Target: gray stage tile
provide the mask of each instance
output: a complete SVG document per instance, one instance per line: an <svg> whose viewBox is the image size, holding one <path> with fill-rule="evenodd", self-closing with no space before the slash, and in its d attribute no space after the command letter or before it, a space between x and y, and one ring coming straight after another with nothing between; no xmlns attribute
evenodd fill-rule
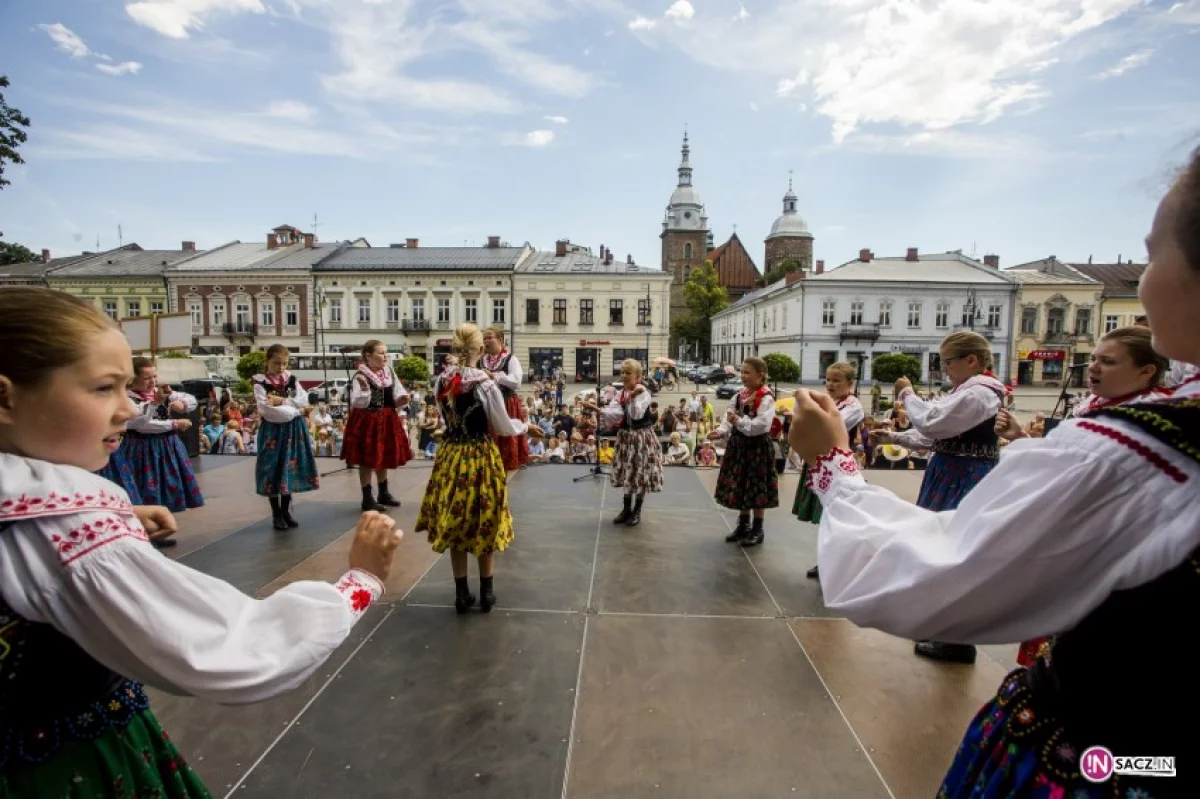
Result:
<svg viewBox="0 0 1200 799"><path fill-rule="evenodd" d="M221 796L233 786L300 711L303 707L380 621L390 608L376 605L367 611L346 640L321 667L292 692L258 704L229 706L189 697L178 697L148 688L154 714L214 795Z"/></svg>
<svg viewBox="0 0 1200 799"><path fill-rule="evenodd" d="M737 545L723 542L728 529L718 512L714 508L710 515L664 510L644 514L640 525L633 528L612 525L606 518L601 533L592 605L599 612L623 612L754 616L776 616L777 611L761 581Z"/></svg>
<svg viewBox="0 0 1200 799"><path fill-rule="evenodd" d="M194 472L198 474L254 460L253 456L231 455L215 455L205 454L191 460Z"/></svg>
<svg viewBox="0 0 1200 799"><path fill-rule="evenodd" d="M406 607L398 610L280 743L251 774L237 796L300 799L304 797L511 797L515 799L558 796L561 791L582 639L583 615L525 613L457 616L452 610Z"/></svg>
<svg viewBox="0 0 1200 799"><path fill-rule="evenodd" d="M763 545L746 550L785 615L808 617L838 617L842 615L825 608L819 581L805 577L807 570L816 565L817 526L800 521L790 514L778 513L768 517L765 523L766 538Z"/></svg>
<svg viewBox="0 0 1200 799"><path fill-rule="evenodd" d="M584 611L586 607L596 541L597 522L595 509L581 509L577 514L514 514L515 539L508 549L495 557L495 588L499 608L516 608ZM447 555L411 591L407 601L424 604L451 604L454 597L454 585L450 559ZM469 571L473 593L478 594L478 571L472 556Z"/></svg>
<svg viewBox="0 0 1200 799"><path fill-rule="evenodd" d="M547 464L529 466L518 471L511 480L509 502L514 514L553 509L558 514L565 508L571 508L592 511L598 506L608 477L590 477L575 483L572 479L587 475L589 467L580 465L564 465Z"/></svg>
<svg viewBox="0 0 1200 799"><path fill-rule="evenodd" d="M665 509L706 513L711 512L715 513L721 510L713 501L711 491L701 482L694 469L683 467L664 467L664 483L661 492L647 494L644 507L653 510ZM604 497L604 506L606 510L619 511L622 505L624 488L609 488Z"/></svg>
<svg viewBox="0 0 1200 799"><path fill-rule="evenodd" d="M263 499L264 519L180 559L188 566L227 581L246 593L252 594L353 528L361 514L358 503L305 501L302 494L293 502L292 513L302 526L286 531L273 530L269 507Z"/></svg>
<svg viewBox="0 0 1200 799"><path fill-rule="evenodd" d="M600 616L589 621L567 795L574 799L656 797L852 797L859 799L888 796L885 789L784 622L776 620L694 619Z"/></svg>

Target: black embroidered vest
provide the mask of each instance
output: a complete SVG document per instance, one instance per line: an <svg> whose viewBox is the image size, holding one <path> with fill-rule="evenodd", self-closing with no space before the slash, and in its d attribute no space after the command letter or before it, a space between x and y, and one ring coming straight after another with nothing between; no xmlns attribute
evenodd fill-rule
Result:
<svg viewBox="0 0 1200 799"><path fill-rule="evenodd" d="M262 385L268 396L276 396L287 399L294 394L297 383L296 377L293 373L282 387L270 381L263 375L257 376L257 382Z"/></svg>
<svg viewBox="0 0 1200 799"><path fill-rule="evenodd" d="M631 417L630 408L632 404L632 395L628 403L622 406L623 416L620 426L620 430L626 430L631 431L644 429L652 427L658 422L659 417L658 413L648 409L642 417L636 420Z"/></svg>
<svg viewBox="0 0 1200 799"><path fill-rule="evenodd" d="M377 411L385 408L392 409L397 408L394 393L394 389L395 383L385 387L380 387L367 377L367 382L370 389L370 399L369 404L366 410Z"/></svg>
<svg viewBox="0 0 1200 799"><path fill-rule="evenodd" d="M995 460L999 458L999 439L994 429L995 417L991 417L965 432L951 438L935 440L932 448L935 452L958 457L969 457Z"/></svg>
<svg viewBox="0 0 1200 799"><path fill-rule="evenodd" d="M442 438L443 443L464 443L490 440L490 430L486 410L473 387L453 396L443 396L439 398L438 404L445 422L445 430Z"/></svg>

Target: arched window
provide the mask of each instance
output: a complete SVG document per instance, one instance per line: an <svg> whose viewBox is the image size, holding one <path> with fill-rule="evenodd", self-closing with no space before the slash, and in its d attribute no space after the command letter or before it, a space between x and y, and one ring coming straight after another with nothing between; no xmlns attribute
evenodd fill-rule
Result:
<svg viewBox="0 0 1200 799"><path fill-rule="evenodd" d="M683 276L683 280L686 281L690 278L691 270L690 265L685 265L682 272Z"/></svg>
<svg viewBox="0 0 1200 799"><path fill-rule="evenodd" d="M693 256L693 246L690 242L685 244L684 251L684 255L685 259L690 260Z"/></svg>

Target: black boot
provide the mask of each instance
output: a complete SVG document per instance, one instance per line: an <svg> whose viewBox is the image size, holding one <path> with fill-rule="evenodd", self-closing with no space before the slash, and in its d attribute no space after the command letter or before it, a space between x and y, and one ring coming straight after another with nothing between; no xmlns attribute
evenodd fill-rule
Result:
<svg viewBox="0 0 1200 799"><path fill-rule="evenodd" d="M481 592L480 605L482 613L489 613L496 602L496 598L493 589L493 576L480 577L480 584Z"/></svg>
<svg viewBox="0 0 1200 799"><path fill-rule="evenodd" d="M378 487L377 502L383 505L393 507L399 507L402 503L393 497L388 490L388 481L384 480L379 483Z"/></svg>
<svg viewBox="0 0 1200 799"><path fill-rule="evenodd" d="M976 659L976 648L972 645L968 645L927 641L920 641L915 644L914 651L919 656L935 660L966 664L973 664Z"/></svg>
<svg viewBox="0 0 1200 799"><path fill-rule="evenodd" d="M361 487L362 495L362 501L361 508L363 512L372 511L384 512L388 508L375 502L370 484Z"/></svg>
<svg viewBox="0 0 1200 799"><path fill-rule="evenodd" d="M619 515L613 519L613 524L619 525L627 523L632 516L632 494L625 494L623 498L623 509Z"/></svg>
<svg viewBox="0 0 1200 799"><path fill-rule="evenodd" d="M631 527L640 524L640 513L643 505L644 495L637 495L632 512L626 524Z"/></svg>
<svg viewBox="0 0 1200 799"><path fill-rule="evenodd" d="M297 528L299 525L290 514L291 499L291 495L281 495L279 500L281 513L282 518L287 528Z"/></svg>
<svg viewBox="0 0 1200 799"><path fill-rule="evenodd" d="M806 572L806 577L809 579L819 580L819 570L818 566L814 566Z"/></svg>
<svg viewBox="0 0 1200 799"><path fill-rule="evenodd" d="M741 541L746 536L750 533L750 519L749 515L739 515L738 519L738 523L734 530L726 536L725 541L732 543Z"/></svg>
<svg viewBox="0 0 1200 799"><path fill-rule="evenodd" d="M469 593L468 577L463 577L459 578L455 577L456 593L455 606L457 613L462 614L467 612L475 604L476 598Z"/></svg>
<svg viewBox="0 0 1200 799"><path fill-rule="evenodd" d="M270 496L269 500L272 511L274 529L279 530L284 530L288 529L287 524L283 517L281 506L280 497L276 496Z"/></svg>
<svg viewBox="0 0 1200 799"><path fill-rule="evenodd" d="M757 516L753 521L749 534L742 539L741 546L746 547L750 547L760 545L764 539L763 518Z"/></svg>

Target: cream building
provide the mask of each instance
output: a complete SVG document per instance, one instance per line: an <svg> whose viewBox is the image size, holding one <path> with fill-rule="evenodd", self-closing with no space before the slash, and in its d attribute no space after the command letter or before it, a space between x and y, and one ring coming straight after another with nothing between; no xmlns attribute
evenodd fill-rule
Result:
<svg viewBox="0 0 1200 799"><path fill-rule="evenodd" d="M1079 366L1087 364L1098 337L1101 321L1103 284L1051 256L1047 259L1020 265L1003 271L1018 282L1012 366L1005 375L1019 385L1061 385L1069 371L1073 372L1073 386L1082 387L1083 369Z"/></svg>
<svg viewBox="0 0 1200 799"><path fill-rule="evenodd" d="M101 253L88 254L72 259L62 266L49 266L43 278L49 287L87 300L114 320L167 313L170 307L164 272L172 264L197 255L194 242L183 242L180 250L145 250L134 244Z"/></svg>
<svg viewBox="0 0 1200 799"><path fill-rule="evenodd" d="M560 240L553 251L535 251L517 265L514 277L515 310L512 329L512 350L518 355L527 375L548 376L560 367L566 381L582 383L607 382L619 374L621 361L629 357L648 364L649 359L666 355L670 327L671 273L636 265L629 258L620 262L604 247L597 256L588 248Z"/></svg>

